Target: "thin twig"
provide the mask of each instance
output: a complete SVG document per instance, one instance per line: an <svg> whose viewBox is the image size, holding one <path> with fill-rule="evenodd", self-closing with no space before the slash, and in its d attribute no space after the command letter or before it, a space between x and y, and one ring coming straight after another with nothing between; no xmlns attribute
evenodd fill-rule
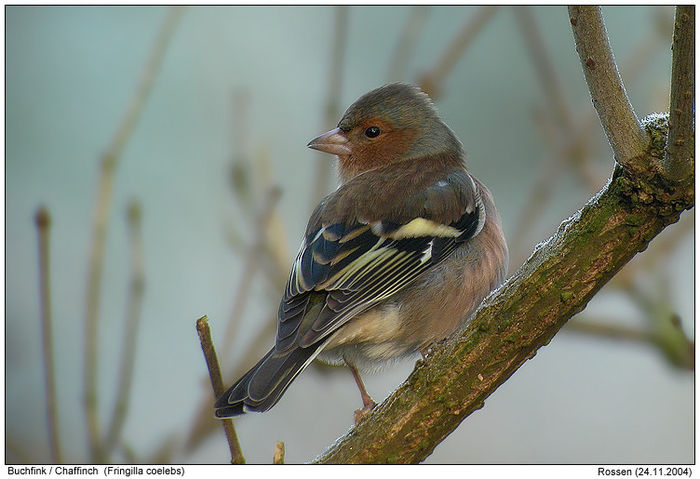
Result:
<svg viewBox="0 0 700 479"><path fill-rule="evenodd" d="M543 123L552 130L556 129L558 133L545 136L553 146L554 156L550 159L557 163L562 162L569 163L592 191L597 191L601 185L597 178L594 178L588 167L589 162L582 141L572 143L571 139L582 136L577 134L576 127L572 114L563 92L562 87L553 64L551 60L530 7L514 8L516 21L520 27L524 41L530 53L531 60L548 104L545 115L541 115ZM549 170L553 167L549 164L545 169L546 176L552 176L551 180L544 182L551 192L551 186L555 184L555 175L550 175ZM543 199L549 199L549 191L537 194ZM561 172L561 168L557 168L557 173Z"/></svg>
<svg viewBox="0 0 700 479"><path fill-rule="evenodd" d="M259 212L256 228L240 277L239 285L236 291L231 316L226 328L222 350L222 357L227 358L236 336L236 332L250 296L250 287L254 276L259 270L260 258L265 249L266 241L266 233L269 222L276 205L281 195L280 188L272 187L267 192L264 204Z"/></svg>
<svg viewBox="0 0 700 479"><path fill-rule="evenodd" d="M649 331L613 324L607 321L587 319L577 319L569 321L563 329L565 331L587 334L592 336L629 341L646 344L654 344L654 335Z"/></svg>
<svg viewBox="0 0 700 479"><path fill-rule="evenodd" d="M599 6L569 6L569 14L576 46L594 106L612 148L616 161L624 167L635 170L645 169L648 164L637 164L642 161L649 162L648 158L644 155L649 141L648 137L641 125L629 101L614 60Z"/></svg>
<svg viewBox="0 0 700 479"><path fill-rule="evenodd" d="M325 105L325 112L323 118L324 128L330 129L330 125L335 125L339 119L343 72L342 68L344 63L345 47L347 43L348 19L348 11L346 6L335 6L334 14L333 42L329 67L329 87ZM313 188L310 206L312 210L321 198L327 194L332 163L327 154L319 153L317 156L316 175Z"/></svg>
<svg viewBox="0 0 700 479"><path fill-rule="evenodd" d="M549 103L557 124L567 133L572 132L573 124L570 109L565 98L560 82L541 36L540 31L534 18L530 7L514 7L515 17L520 29L527 48L530 53L532 62L542 88Z"/></svg>
<svg viewBox="0 0 700 479"><path fill-rule="evenodd" d="M254 206L266 201L265 195L274 190L279 190L279 186L274 182L273 172L267 152L262 146L258 148L255 155L250 155L248 145L249 105L249 96L246 90L238 90L234 96L232 136L234 140L232 145L233 157L231 168L231 185L239 204L240 209L250 223L260 223L260 212ZM269 280L275 285L284 284L287 275L290 255L283 223L278 210L274 207L268 220L264 237L255 239L264 241L265 254L260 256L264 258L265 271ZM238 220L234 225L229 226L226 236L231 246L240 256L247 258L250 254L250 249L239 229L242 222Z"/></svg>
<svg viewBox="0 0 700 479"><path fill-rule="evenodd" d="M676 6L675 24L672 49L672 63L668 145L664 161L664 168L672 179L678 181L691 177L694 167L694 94L695 90L694 77L695 70L694 59L695 36L694 21L694 5Z"/></svg>
<svg viewBox="0 0 700 479"><path fill-rule="evenodd" d="M150 57L143 72L141 80L122 121L113 139L101 160L101 171L93 216L92 241L90 248L87 282L87 291L85 325L85 386L84 397L88 439L92 462L102 462L98 414L97 372L98 364L97 346L99 299L106 239L116 166L123 150L133 131L147 98L171 37L182 11L181 7L174 7L169 10L162 27L154 43Z"/></svg>
<svg viewBox="0 0 700 479"><path fill-rule="evenodd" d="M285 445L283 441L276 442L275 450L273 458L273 464L278 465L283 465L284 463L285 449Z"/></svg>
<svg viewBox="0 0 700 479"><path fill-rule="evenodd" d="M265 254L270 283L277 288L277 295L284 286L288 277L291 254L285 228L279 208L272 208L265 233ZM254 169L257 187L261 192L277 191L281 194L281 189L275 177L275 169L271 163L268 151L261 146L256 153ZM264 203L265 198L261 198L258 203Z"/></svg>
<svg viewBox="0 0 700 479"><path fill-rule="evenodd" d="M399 35L395 50L392 56L388 73L388 81L399 81L404 78L410 56L415 49L415 45L423 27L428 17L429 8L425 6L414 6L411 9Z"/></svg>
<svg viewBox="0 0 700 479"><path fill-rule="evenodd" d="M217 357L211 338L211 334L207 316L203 316L197 320L196 327L207 366L213 390L215 397L219 397L224 391L224 387ZM229 446L231 454L231 464L245 464L245 459L242 452L233 423L232 419L221 419L222 424Z"/></svg>
<svg viewBox="0 0 700 479"><path fill-rule="evenodd" d="M50 214L45 207L41 206L36 212L35 221L38 232L39 244L39 270L42 337L42 345L45 387L47 406L47 417L49 433L49 442L51 453L51 460L53 464L63 463L62 458L58 418L54 363L50 285L50 242L49 238L51 222Z"/></svg>
<svg viewBox="0 0 700 479"><path fill-rule="evenodd" d="M650 345L657 349L672 364L677 367L690 370L694 370L694 342L686 336L681 326L680 319L673 309L671 303L669 282L667 278L662 279L657 277L658 285L654 288L655 294L650 294L640 288L639 284L633 281L619 281L617 285L618 289L625 293L634 304L639 307L650 327L645 329L633 328L612 324L610 320L604 321L586 319L572 321L567 327L572 326L570 330L606 338L629 340Z"/></svg>
<svg viewBox="0 0 700 479"><path fill-rule="evenodd" d="M672 313L666 316L650 318L655 321L654 329L647 330L613 324L608 320L604 321L585 319L572 320L564 327L564 331L584 334L599 338L628 341L652 347L660 352L672 364L677 367L688 370L694 370L694 342L687 337L680 327L678 317Z"/></svg>
<svg viewBox="0 0 700 479"><path fill-rule="evenodd" d="M205 438L215 430L218 421L211 416L211 399L208 394L201 401L196 415L185 445L187 450L193 450L201 444ZM274 337L277 325L277 320L276 314L269 318L264 322L264 326L251 341L247 343L246 347L240 357L247 359L262 356L261 352L265 347L269 347L271 339ZM231 374L226 376L234 379L241 377L252 364L239 363L239 365Z"/></svg>
<svg viewBox="0 0 700 479"><path fill-rule="evenodd" d="M473 40L496 11L497 7L493 6L483 6L478 8L475 14L471 16L446 49L434 67L420 78L419 83L421 89L434 99L440 96L443 86L445 80Z"/></svg>
<svg viewBox="0 0 700 479"><path fill-rule="evenodd" d="M110 453L119 442L124 423L127 416L136 354L136 345L142 306L144 290L144 272L143 249L141 227L141 207L139 202L134 200L129 205L127 213L127 221L131 254L131 274L130 285L127 302L127 309L125 333L120 362L118 390L114 408L104 445L104 453L107 458Z"/></svg>
<svg viewBox="0 0 700 479"><path fill-rule="evenodd" d="M251 184L251 158L249 144L250 106L250 96L247 89L238 89L234 92L232 110L231 147L232 155L230 181L232 189L244 213L249 213L253 211L252 205L255 200L252 196L253 188Z"/></svg>

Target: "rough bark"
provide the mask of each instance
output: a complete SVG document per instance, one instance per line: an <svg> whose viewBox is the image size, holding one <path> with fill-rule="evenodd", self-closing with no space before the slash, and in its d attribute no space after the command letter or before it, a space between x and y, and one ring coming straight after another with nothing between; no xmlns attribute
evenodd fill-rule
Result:
<svg viewBox="0 0 700 479"><path fill-rule="evenodd" d="M695 34L694 25L694 5L677 6L672 48L673 50L672 63L670 106L669 141L664 166L669 176L675 180L682 181L687 180L688 171L694 171L694 94L695 90L694 79L695 68L694 61Z"/></svg>

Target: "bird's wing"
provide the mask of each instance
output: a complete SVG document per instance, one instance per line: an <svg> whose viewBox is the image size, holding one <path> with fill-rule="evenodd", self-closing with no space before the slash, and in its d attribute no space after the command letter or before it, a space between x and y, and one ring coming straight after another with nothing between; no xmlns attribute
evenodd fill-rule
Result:
<svg viewBox="0 0 700 479"><path fill-rule="evenodd" d="M307 347L326 337L354 316L394 294L427 270L443 261L458 245L470 239L480 231L484 222L484 210L477 185L464 170L463 176L456 181L440 180L404 202L416 211L411 220L357 220L324 224L308 230L292 269L280 307L276 350L285 350L296 346ZM439 218L430 207L436 204L435 197L446 197L463 202L456 218Z"/></svg>

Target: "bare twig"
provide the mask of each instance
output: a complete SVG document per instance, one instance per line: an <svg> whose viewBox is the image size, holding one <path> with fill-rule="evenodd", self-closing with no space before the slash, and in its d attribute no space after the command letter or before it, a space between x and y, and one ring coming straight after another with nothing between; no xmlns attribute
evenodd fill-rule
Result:
<svg viewBox="0 0 700 479"><path fill-rule="evenodd" d="M127 303L125 332L120 363L117 397L104 445L104 453L107 458L119 441L124 423L127 416L136 354L136 343L139 326L144 290L144 273L143 250L141 227L141 207L139 202L134 200L129 205L127 212L127 221L131 254L131 277Z"/></svg>
<svg viewBox="0 0 700 479"><path fill-rule="evenodd" d="M537 75L556 119L556 124L561 126L564 131L569 134L572 130L573 124L570 110L562 90L560 81L553 66L530 7L514 7L515 16L530 54Z"/></svg>
<svg viewBox="0 0 700 479"><path fill-rule="evenodd" d="M650 346L662 353L665 358L676 367L688 370L694 370L694 342L688 339L680 326L680 322L677 315L671 313L661 316L650 318L653 322L652 328L645 329L614 324L613 319L601 320L591 319L587 317L570 321L563 329L565 331L584 334L599 338L626 341Z"/></svg>
<svg viewBox="0 0 700 479"><path fill-rule="evenodd" d="M333 43L329 67L329 87L325 105L325 112L323 118L324 128L330 129L330 125L335 125L339 119L340 109L340 102L342 87L342 69L347 41L348 21L348 12L346 6L335 6L334 11ZM327 155L320 152L317 156L316 177L312 191L311 204L310 206L312 210L321 198L328 193L328 185L332 164Z"/></svg>
<svg viewBox="0 0 700 479"><path fill-rule="evenodd" d="M266 250L263 256L266 258L268 278L271 285L277 288L277 295L287 281L292 256L287 239L287 235L279 209L275 207L271 211L264 237ZM275 177L275 170L270 161L270 157L267 150L261 146L256 153L255 170L257 188L263 192L277 191L283 194ZM261 198L259 202L264 203L266 198Z"/></svg>
<svg viewBox="0 0 700 479"><path fill-rule="evenodd" d="M285 448L285 444L281 441L276 442L275 450L273 458L273 464L278 465L284 465Z"/></svg>
<svg viewBox="0 0 700 479"><path fill-rule="evenodd" d="M264 204L257 218L256 230L240 276L239 286L236 291L231 317L226 328L222 350L223 357L228 357L235 338L236 330L240 323L240 319L245 309L250 296L249 292L253 277L259 270L260 258L265 250L266 240L266 233L269 222L276 205L280 198L281 192L279 188L272 187L267 192Z"/></svg>
<svg viewBox="0 0 700 479"><path fill-rule="evenodd" d="M253 211L252 205L255 200L252 196L251 175L251 158L249 144L249 126L250 122L249 113L250 95L246 89L238 89L233 94L231 141L232 157L230 175L230 184L244 214Z"/></svg>
<svg viewBox="0 0 700 479"><path fill-rule="evenodd" d="M209 373L213 391L215 396L218 397L224 392L224 387L217 357L211 338L211 334L207 316L203 316L197 320L196 327ZM221 422L225 432L231 454L231 464L244 464L245 460L237 436L232 419L222 419Z"/></svg>
<svg viewBox="0 0 700 479"><path fill-rule="evenodd" d="M147 98L173 32L182 11L181 7L174 7L169 10L162 27L154 43L150 57L143 72L141 80L122 121L113 139L101 160L101 171L93 216L92 240L89 256L85 326L85 389L84 396L87 431L92 461L101 463L104 459L101 450L98 415L97 373L98 361L97 348L99 303L106 235L113 190L114 174L120 156L133 131Z"/></svg>
<svg viewBox="0 0 700 479"><path fill-rule="evenodd" d="M694 343L685 334L681 326L680 319L671 304L671 297L670 282L668 278L657 276L656 286L653 293L643 290L638 283L632 282L624 284L622 289L637 306L641 309L651 328L653 342L670 362L675 366L687 369L694 370Z"/></svg>
<svg viewBox="0 0 700 479"><path fill-rule="evenodd" d="M695 89L694 78L695 69L694 60L695 35L694 24L694 5L676 6L675 25L673 39L673 44L670 109L668 146L664 160L664 168L672 179L679 181L688 178L694 167L694 93Z"/></svg>
<svg viewBox="0 0 700 479"><path fill-rule="evenodd" d="M644 154L649 140L636 115L628 99L614 60L599 7L593 6L570 6L569 10L570 20L577 49L593 103L611 146L617 162L627 168L634 170L644 169L649 165L637 163L649 159Z"/></svg>
<svg viewBox="0 0 700 479"><path fill-rule="evenodd" d="M399 81L404 78L409 58L414 49L419 36L424 25L428 17L429 8L425 6L413 6L401 30L390 64L388 75L389 81Z"/></svg>
<svg viewBox="0 0 700 479"><path fill-rule="evenodd" d="M569 321L562 331L574 332L612 339L625 340L640 343L653 343L653 335L650 331L614 324L610 321L584 319L582 318Z"/></svg>
<svg viewBox="0 0 700 479"><path fill-rule="evenodd" d="M248 149L249 97L246 90L238 90L234 96L234 122L232 136L234 140L232 145L233 157L231 168L231 185L241 210L250 222L259 224L261 211L255 206L266 201L265 195L272 191L276 191L280 189L275 180L267 152L262 146L258 148L255 155L251 155ZM290 258L284 227L278 210L274 207L267 222L264 236L256 237L256 241L263 240L266 254L262 255L268 279L275 285L285 284ZM241 221L237 219L236 223L230 226L226 234L233 249L243 257L249 257L250 250L246 245L246 241L239 231Z"/></svg>
<svg viewBox="0 0 700 479"><path fill-rule="evenodd" d="M39 269L42 336L42 345L45 387L47 406L47 415L49 434L49 441L52 463L57 464L62 463L61 445L59 432L54 362L50 285L50 244L49 237L51 222L50 215L46 207L42 206L36 212L35 219L39 240Z"/></svg>
<svg viewBox="0 0 700 479"><path fill-rule="evenodd" d="M446 49L434 67L420 78L419 83L421 89L434 99L440 96L444 82L447 77L464 53L473 40L496 11L497 7L493 6L482 6L471 16Z"/></svg>
<svg viewBox="0 0 700 479"><path fill-rule="evenodd" d="M218 420L212 417L211 410L211 397L207 394L201 401L196 415L185 445L188 450L192 450L199 446L205 438L215 430ZM277 325L276 314L264 322L264 326L258 333L253 340L248 343L240 358L255 358L265 347L269 347L269 344L275 333ZM240 364L229 377L236 378L241 377L248 367L253 364Z"/></svg>

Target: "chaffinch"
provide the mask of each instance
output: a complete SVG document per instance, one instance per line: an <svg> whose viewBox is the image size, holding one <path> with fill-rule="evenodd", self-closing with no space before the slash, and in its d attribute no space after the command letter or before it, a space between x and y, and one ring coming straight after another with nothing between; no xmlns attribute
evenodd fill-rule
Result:
<svg viewBox="0 0 700 479"><path fill-rule="evenodd" d="M308 147L338 156L341 185L321 201L311 216L299 252L294 263L279 307L276 344L263 358L216 401L216 417L230 417L249 411L266 411L276 404L294 379L316 358L332 364L347 364L361 392L364 408L355 412L356 422L374 406L356 369L374 369L386 360L420 352L459 329L488 293L500 284L505 274L508 254L499 216L488 188L467 171L463 146L450 128L439 118L430 98L417 87L395 83L368 92L347 109L336 128L309 142Z"/></svg>

